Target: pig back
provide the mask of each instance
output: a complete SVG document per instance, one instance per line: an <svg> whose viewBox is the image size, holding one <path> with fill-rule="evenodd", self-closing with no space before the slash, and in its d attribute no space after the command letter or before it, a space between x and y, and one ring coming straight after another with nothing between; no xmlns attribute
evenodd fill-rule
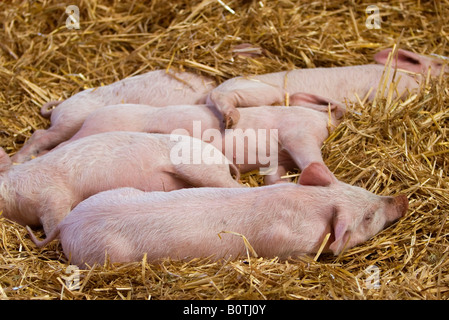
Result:
<svg viewBox="0 0 449 320"><path fill-rule="evenodd" d="M78 202L92 195L102 191L120 187L133 187L148 191L161 190L167 191L186 186L178 184L181 182L172 175L173 171L169 156L171 143L168 136L156 134L125 132L107 132L82 138L66 145L46 155L45 160L47 164L52 164L54 173L58 173L64 176L63 181L76 197Z"/></svg>
<svg viewBox="0 0 449 320"><path fill-rule="evenodd" d="M245 215L242 208L240 214L235 213L235 206L230 203L230 209L224 208L220 202L224 197L231 197L237 194L248 194L248 190L244 189L224 188L203 188L187 189L170 192L143 192L130 188L124 188L102 192L87 199L79 204L59 225L61 233L61 241L65 254L72 257L72 263L80 265L84 264L103 263L106 251L113 262L140 261L146 252L148 260L153 261L166 257L183 258L190 256L207 256L217 252L220 256L234 245L243 250L241 239L232 236L223 248L223 252L218 251L217 243L223 243L216 233L226 229L225 222L232 215L244 218ZM208 239L213 241L202 241Z"/></svg>
<svg viewBox="0 0 449 320"><path fill-rule="evenodd" d="M183 104L196 104L205 103L206 96L215 86L214 80L196 74L185 72L172 72L168 73L164 70L157 70L140 75L124 79L104 87L97 88L99 94L101 94L105 105L128 103L142 104L146 104L154 106L163 106Z"/></svg>

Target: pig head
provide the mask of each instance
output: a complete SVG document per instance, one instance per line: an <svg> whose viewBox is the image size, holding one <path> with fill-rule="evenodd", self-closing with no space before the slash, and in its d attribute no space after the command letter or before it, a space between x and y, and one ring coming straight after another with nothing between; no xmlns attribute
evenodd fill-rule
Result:
<svg viewBox="0 0 449 320"><path fill-rule="evenodd" d="M353 247L367 240L405 215L408 208L408 198L404 195L400 195L395 197L389 196L382 196L376 195L362 188L344 183L340 181L332 174L328 168L320 163L311 163L302 173L298 182L300 185L309 186L316 186L328 193L330 197L334 199L332 203L332 210L330 222L328 227L331 232L328 249L337 255L345 249Z"/></svg>
<svg viewBox="0 0 449 320"><path fill-rule="evenodd" d="M402 49L397 49L397 55L392 57L392 67L404 70L413 72L419 74L426 75L430 71L431 76L435 77L439 76L443 72L447 73L449 71L447 68L443 70L444 62L443 60L435 57L435 58L418 54ZM391 49L385 49L375 54L373 58L379 64L385 65L387 63L389 54L394 50Z"/></svg>

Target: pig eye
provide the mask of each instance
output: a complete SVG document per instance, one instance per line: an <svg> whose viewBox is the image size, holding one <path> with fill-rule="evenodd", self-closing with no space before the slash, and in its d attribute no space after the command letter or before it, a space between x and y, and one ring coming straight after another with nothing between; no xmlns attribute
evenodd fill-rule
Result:
<svg viewBox="0 0 449 320"><path fill-rule="evenodd" d="M370 222L374 217L375 212L371 212L367 214L364 217L364 221L366 222Z"/></svg>

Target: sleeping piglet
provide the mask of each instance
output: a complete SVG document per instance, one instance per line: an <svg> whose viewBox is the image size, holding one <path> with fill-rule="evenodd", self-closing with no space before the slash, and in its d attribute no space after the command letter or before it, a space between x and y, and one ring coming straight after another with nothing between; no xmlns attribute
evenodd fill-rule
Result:
<svg viewBox="0 0 449 320"><path fill-rule="evenodd" d="M81 267L92 266L96 263L103 264L106 252L111 262L124 262L141 261L146 253L147 261L154 262L165 258L178 259L190 259L198 257L211 257L215 259L245 256L244 236L257 254L263 257L279 257L283 259L317 252L324 241L326 234L330 235L323 252L332 252L337 255L345 249L350 248L367 240L406 214L408 206L407 196L378 196L364 189L346 184L337 180L325 165L313 162L300 174L300 185L289 183L253 188L206 188L184 189L165 193L157 192L150 193L128 188L102 192L80 203L45 240L39 241L29 229L33 241L39 246L43 246L59 236L65 255L75 264Z"/></svg>
<svg viewBox="0 0 449 320"><path fill-rule="evenodd" d="M82 91L63 101L52 101L44 105L41 110L41 114L45 117L51 117L51 126L46 130L36 130L26 143L11 159L16 163L22 163L51 149L60 143L70 138L81 126L88 114L97 109L107 105L124 103L149 104L156 106L164 106L176 104L190 104L205 103L207 94L216 86L214 80L188 72L172 72L168 73L164 70L156 70L121 80L108 85ZM49 108L56 105L54 109Z"/></svg>
<svg viewBox="0 0 449 320"><path fill-rule="evenodd" d="M208 97L208 104L214 106L223 115L225 124L229 128L235 125L239 120L240 114L236 107L246 107L278 103L285 100L286 96L299 92L305 92L330 98L341 102L345 100L355 101L357 95L361 100L370 92L369 98L370 102L374 99L379 83L382 78L389 53L392 49L387 49L377 53L374 58L379 64L371 64L354 66L327 68L298 69L267 74L233 78L226 81L211 91ZM430 69L433 76L439 75L442 70L443 60L428 57L404 50L398 50L397 59L393 57L392 66L403 70L397 70L395 79L398 80L397 92L402 96L408 91L418 88L423 76ZM392 69L389 75L387 89L394 73ZM389 90L384 90L386 95Z"/></svg>
<svg viewBox="0 0 449 320"><path fill-rule="evenodd" d="M230 165L218 149L213 155L220 158L210 164L197 164L191 159L190 163L173 164L171 160L171 150L180 144L186 144L185 148L191 151L190 156L201 152L206 148L210 151L211 145L190 137L181 141L172 141L169 135L128 132L110 132L91 136L81 139L23 164L11 165L10 157L0 148L0 208L3 212L3 216L24 225L38 226L42 224L47 234L81 201L99 192L122 187L132 187L146 191L168 191L186 187L244 187L233 179L230 173ZM231 167L238 174L232 163Z"/></svg>
<svg viewBox="0 0 449 320"><path fill-rule="evenodd" d="M220 150L232 162L238 167L241 173L257 170L265 176L265 183L270 184L282 181L281 177L288 171L298 168L303 169L311 162L323 162L321 151L322 144L329 135L329 130L334 129L345 110L344 106L326 98L304 93L294 93L294 102L307 107L295 106L261 106L241 109L241 120L234 129L223 129L221 120L212 107L204 105L182 105L162 107L129 104L109 106L96 110L88 116L80 130L69 140L59 145L55 150L80 138L101 132L114 131L136 131L169 134L173 132L184 135L189 135L210 143Z"/></svg>

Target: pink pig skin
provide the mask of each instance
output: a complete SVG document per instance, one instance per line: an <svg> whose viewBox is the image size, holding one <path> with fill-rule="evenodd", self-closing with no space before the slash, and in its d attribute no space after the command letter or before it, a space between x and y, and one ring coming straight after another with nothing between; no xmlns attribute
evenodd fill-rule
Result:
<svg viewBox="0 0 449 320"><path fill-rule="evenodd" d="M337 254L367 240L404 215L408 207L407 196L378 196L363 189L339 182L326 167L319 163L312 163L302 172L299 185L289 183L253 188L204 188L186 189L164 193L158 192L148 193L128 188L103 192L88 199L78 205L44 241L38 241L29 228L33 242L42 247L59 235L65 255L71 259L71 263L84 267L104 262L106 252L112 262L141 261L145 253L149 262L155 262L164 258L181 259L190 259L198 257L227 258L247 255L242 237L228 232L244 235L258 255L269 258L277 256L283 259L317 252L327 233L332 233L324 251Z"/></svg>
<svg viewBox="0 0 449 320"><path fill-rule="evenodd" d="M278 103L285 100L286 94L292 95L297 92L306 92L312 94L324 96L341 102L346 99L355 100L356 94L361 100L372 90L368 100L373 99L386 66L373 64L355 66L328 68L300 69L267 74L233 78L226 81L213 90L208 97L208 104L216 107L219 112L224 116L224 121L227 128L234 126L239 120L239 111L236 107L246 107ZM442 60L423 56L404 50L398 50L398 60L393 60L392 66L413 72L418 74L410 74L399 70L396 75L396 79L400 79L398 86L398 91L400 95L417 88L422 77L421 73L426 73L430 67L432 75L438 75L442 69ZM391 48L377 53L374 57L378 63L385 64ZM390 82L393 75L393 69L390 73Z"/></svg>
<svg viewBox="0 0 449 320"><path fill-rule="evenodd" d="M278 106L263 106L251 108L245 108L241 110L242 119L232 132L223 130L221 121L212 108L204 105L185 105L161 107L156 107L141 105L122 105L110 106L99 109L88 116L80 130L68 141L60 145L61 146L83 137L102 132L113 131L134 131L164 133L168 134L180 129L185 129L177 133L194 135L193 121L201 121L202 134L209 129L221 130L222 138L218 141L203 135L203 140L212 144L223 152L239 169L241 173L252 171L264 167L268 167L272 164L261 164L257 155L269 155L270 146L266 145L265 141L259 145L256 134L254 138L249 135L248 141L245 145L244 154L253 154L257 161L252 163L246 159L244 164L237 162L236 153L233 147L244 143L246 130L252 130L256 132L260 129L272 130L278 129L278 140L272 138L269 144L276 144L278 152L278 162L277 169L265 177L266 184L280 182L280 177L288 171L298 167L303 170L310 162L322 162L321 147L324 141L328 137L329 129L333 129L338 123L338 119L346 110L339 104L324 98L302 93L295 93L295 102L307 104L307 108L295 106L288 107ZM226 138L236 136L234 144L228 144ZM330 105L332 112L326 111Z"/></svg>
<svg viewBox="0 0 449 320"><path fill-rule="evenodd" d="M159 70L132 77L104 86L82 91L62 102L50 102L43 106L41 112L46 117L51 117L51 127L46 130L37 130L22 148L11 159L16 163L22 163L70 138L81 126L88 114L97 109L107 105L124 103L149 104L156 106L164 106L183 103L190 104L205 103L207 94L215 87L215 82L208 78L185 72L168 74L163 70ZM58 105L54 110L47 110L52 105Z"/></svg>
<svg viewBox="0 0 449 320"><path fill-rule="evenodd" d="M171 141L168 135L125 132L110 132L84 138L25 163L11 166L10 159L1 148L0 183L0 210L3 210L3 216L24 225L38 226L42 224L47 235L73 207L83 200L99 192L121 187L132 187L146 191L168 191L191 186L228 187L244 187L232 178L229 167L223 155L221 164L183 164L173 165L170 159L170 149L179 142ZM198 143L192 145L193 137L181 143L188 143L187 147L194 152L201 152L207 144L195 139ZM218 149L215 155L221 156Z"/></svg>

